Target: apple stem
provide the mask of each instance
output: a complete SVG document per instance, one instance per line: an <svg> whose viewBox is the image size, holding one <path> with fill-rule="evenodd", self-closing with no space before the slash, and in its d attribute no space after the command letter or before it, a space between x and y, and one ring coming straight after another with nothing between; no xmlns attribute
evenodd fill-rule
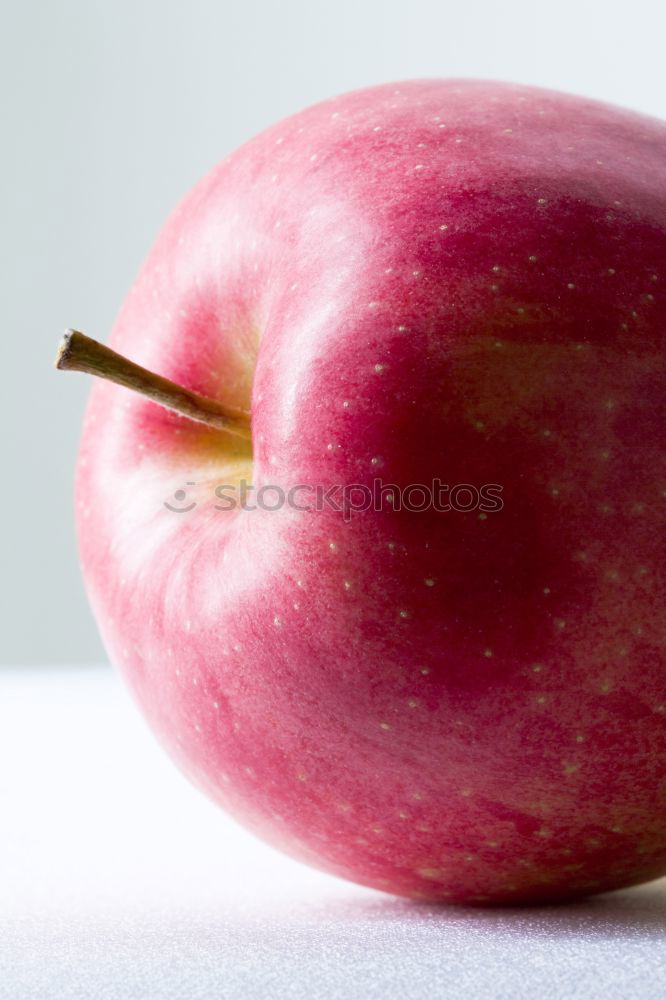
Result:
<svg viewBox="0 0 666 1000"><path fill-rule="evenodd" d="M59 348L55 363L56 368L88 373L136 391L154 402L189 418L246 439L251 439L250 416L247 411L224 406L215 400L189 390L138 365L104 345L78 331L70 329L66 331Z"/></svg>

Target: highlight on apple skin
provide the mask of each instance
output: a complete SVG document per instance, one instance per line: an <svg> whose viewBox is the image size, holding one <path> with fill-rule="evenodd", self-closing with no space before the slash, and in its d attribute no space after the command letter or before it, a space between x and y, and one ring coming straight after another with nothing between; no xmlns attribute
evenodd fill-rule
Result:
<svg viewBox="0 0 666 1000"><path fill-rule="evenodd" d="M232 413L251 412L251 440L192 420L107 382L96 381L87 410L77 473L77 531L87 589L103 639L160 741L191 780L256 834L311 865L386 892L433 901L486 903L569 898L649 880L666 872L666 678L664 666L664 336L666 321L666 124L600 103L522 86L465 80L424 80L381 86L326 101L273 126L220 163L175 209L136 279L111 334L112 349ZM218 508L217 485L357 484L371 488L377 477L400 491L414 484L495 484L503 490L501 511L368 508L347 519L334 510Z"/></svg>

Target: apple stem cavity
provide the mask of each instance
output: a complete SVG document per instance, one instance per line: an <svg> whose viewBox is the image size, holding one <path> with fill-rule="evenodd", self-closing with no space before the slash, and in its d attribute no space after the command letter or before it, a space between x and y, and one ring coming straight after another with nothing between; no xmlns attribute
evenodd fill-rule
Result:
<svg viewBox="0 0 666 1000"><path fill-rule="evenodd" d="M246 411L224 406L215 400L189 390L166 378L145 369L104 345L76 330L68 329L65 334L59 347L55 365L57 369L83 372L94 375L130 389L158 404L193 420L245 439L251 439L250 414Z"/></svg>

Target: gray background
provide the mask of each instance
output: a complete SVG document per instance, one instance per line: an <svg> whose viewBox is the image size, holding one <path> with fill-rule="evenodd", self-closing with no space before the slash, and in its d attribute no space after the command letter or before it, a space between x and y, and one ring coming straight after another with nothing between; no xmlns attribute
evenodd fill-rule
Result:
<svg viewBox="0 0 666 1000"><path fill-rule="evenodd" d="M389 80L428 76L478 76L546 85L607 100L666 117L666 76L663 61L666 9L660 1L561 0L548 6L532 0L338 0L334 4L311 0L106 0L4 0L0 9L0 100L2 104L2 235L3 375L1 428L3 433L1 646L0 663L84 662L105 658L83 595L74 546L71 478L87 385L83 377L56 375L50 365L61 330L70 324L104 340L120 303L161 222L186 189L227 152L265 126L307 104L345 90Z"/></svg>

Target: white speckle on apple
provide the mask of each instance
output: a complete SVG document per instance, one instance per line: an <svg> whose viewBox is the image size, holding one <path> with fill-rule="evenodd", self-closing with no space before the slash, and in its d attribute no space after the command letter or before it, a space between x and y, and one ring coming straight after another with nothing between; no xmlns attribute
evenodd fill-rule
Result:
<svg viewBox="0 0 666 1000"><path fill-rule="evenodd" d="M430 577L424 579L424 584L429 587L431 587L435 586L435 579Z"/></svg>
<svg viewBox="0 0 666 1000"><path fill-rule="evenodd" d="M329 543L329 547L330 551L334 553L338 551L338 546L336 542L332 541L330 542Z"/></svg>
<svg viewBox="0 0 666 1000"><path fill-rule="evenodd" d="M485 648L483 652L484 657L488 658L492 658L493 654L493 650L489 648Z"/></svg>
<svg viewBox="0 0 666 1000"><path fill-rule="evenodd" d="M391 727L388 723L384 722L379 722L379 727L384 731L388 731L392 728Z"/></svg>
<svg viewBox="0 0 666 1000"><path fill-rule="evenodd" d="M344 589L348 591L351 590L352 586L352 582L348 580L344 580L343 585L344 585Z"/></svg>
<svg viewBox="0 0 666 1000"><path fill-rule="evenodd" d="M401 609L399 612L399 617L404 620L409 618L410 617L410 613L409 611L405 609Z"/></svg>
<svg viewBox="0 0 666 1000"><path fill-rule="evenodd" d="M423 878L430 879L438 879L444 877L444 873L441 869L426 867L415 869L415 874L416 874Z"/></svg>
<svg viewBox="0 0 666 1000"><path fill-rule="evenodd" d="M534 263L537 262L537 256L535 255L531 255L527 258L530 263Z"/></svg>
<svg viewBox="0 0 666 1000"><path fill-rule="evenodd" d="M374 465L378 465L380 461L380 458L378 457L373 457L371 460L371 464Z"/></svg>
<svg viewBox="0 0 666 1000"><path fill-rule="evenodd" d="M380 363L377 363L374 365L374 369L376 373L382 373L384 370L384 365Z"/></svg>

